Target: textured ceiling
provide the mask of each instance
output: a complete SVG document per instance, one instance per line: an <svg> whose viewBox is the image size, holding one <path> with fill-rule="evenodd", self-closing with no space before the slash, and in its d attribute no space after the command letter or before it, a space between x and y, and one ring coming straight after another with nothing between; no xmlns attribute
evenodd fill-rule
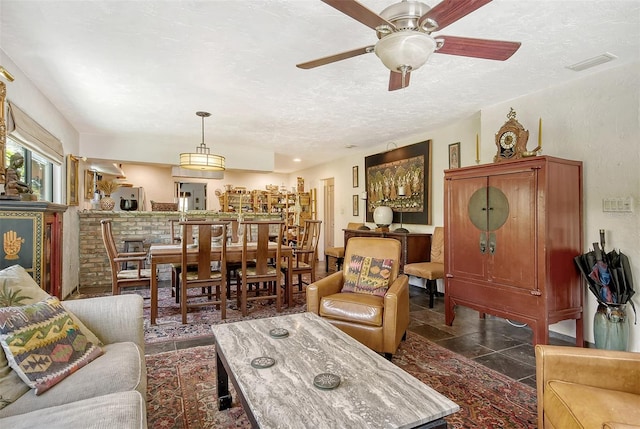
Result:
<svg viewBox="0 0 640 429"><path fill-rule="evenodd" d="M214 152L223 152L226 146L273 149L276 154L276 171L288 172L347 155L347 144L362 148L399 140L477 113L481 108L611 67L640 60L640 1L593 1L495 0L443 30L441 34L523 42L519 51L509 60L502 62L437 54L411 76L411 85L403 90L387 92L389 73L373 53L310 70L297 69L294 64L375 43L375 32L318 0L114 1L0 0L0 47L82 134L135 135L152 150L155 136L174 136L189 151L200 141L200 119L194 113L201 109L213 113L206 123L206 141ZM578 73L565 68L569 65L607 52L616 55L618 60ZM376 13L394 2L387 0L360 0ZM290 161L296 156L303 160L296 165ZM432 8L438 0L426 0Z"/></svg>

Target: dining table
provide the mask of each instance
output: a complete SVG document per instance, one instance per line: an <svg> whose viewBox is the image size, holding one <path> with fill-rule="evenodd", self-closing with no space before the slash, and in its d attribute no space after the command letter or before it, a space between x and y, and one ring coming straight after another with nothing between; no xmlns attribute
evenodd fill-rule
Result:
<svg viewBox="0 0 640 429"><path fill-rule="evenodd" d="M158 266L164 264L180 264L182 248L180 244L151 244L149 251L149 257L152 273L157 273ZM286 305L290 306L293 302L292 274L293 258L293 248L282 244L281 249L281 257L285 259L288 267L286 271L287 278L284 285L285 289L284 297ZM150 319L150 323L155 326L158 313L158 282L157 275L151 275ZM242 262L243 243L232 243L226 245L226 258L227 262ZM211 252L211 261L220 261L222 245L212 245ZM254 259L257 248L257 243L247 243L247 259ZM197 263L197 258L198 252L197 247L188 248L188 262ZM271 242L269 245L269 257L275 257L277 250L277 243Z"/></svg>

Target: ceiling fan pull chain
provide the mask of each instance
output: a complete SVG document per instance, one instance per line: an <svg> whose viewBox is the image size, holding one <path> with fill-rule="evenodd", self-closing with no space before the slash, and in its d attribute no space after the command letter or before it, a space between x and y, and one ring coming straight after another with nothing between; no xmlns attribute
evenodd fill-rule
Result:
<svg viewBox="0 0 640 429"><path fill-rule="evenodd" d="M406 65L403 65L399 67L399 71L401 72L402 76L401 87L404 88L406 87L406 80L407 72L409 72L411 71L411 67Z"/></svg>

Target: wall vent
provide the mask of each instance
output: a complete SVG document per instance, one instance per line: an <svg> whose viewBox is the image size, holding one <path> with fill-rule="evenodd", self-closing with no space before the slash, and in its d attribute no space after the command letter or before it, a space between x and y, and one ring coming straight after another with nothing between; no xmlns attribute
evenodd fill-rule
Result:
<svg viewBox="0 0 640 429"><path fill-rule="evenodd" d="M605 53L589 59L588 59L566 67L567 68L576 72L585 70L596 66L602 64L609 62L618 58L614 55L609 53Z"/></svg>

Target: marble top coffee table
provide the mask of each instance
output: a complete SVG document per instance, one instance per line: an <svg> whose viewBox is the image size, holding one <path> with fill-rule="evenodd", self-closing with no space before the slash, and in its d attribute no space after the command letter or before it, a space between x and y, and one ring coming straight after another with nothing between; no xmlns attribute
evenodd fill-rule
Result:
<svg viewBox="0 0 640 429"><path fill-rule="evenodd" d="M319 428L447 428L444 417L459 410L458 405L322 319L313 313L296 314L212 326L216 344L219 410L227 409L231 403L228 387L229 377L234 385L252 425L257 428Z"/></svg>

